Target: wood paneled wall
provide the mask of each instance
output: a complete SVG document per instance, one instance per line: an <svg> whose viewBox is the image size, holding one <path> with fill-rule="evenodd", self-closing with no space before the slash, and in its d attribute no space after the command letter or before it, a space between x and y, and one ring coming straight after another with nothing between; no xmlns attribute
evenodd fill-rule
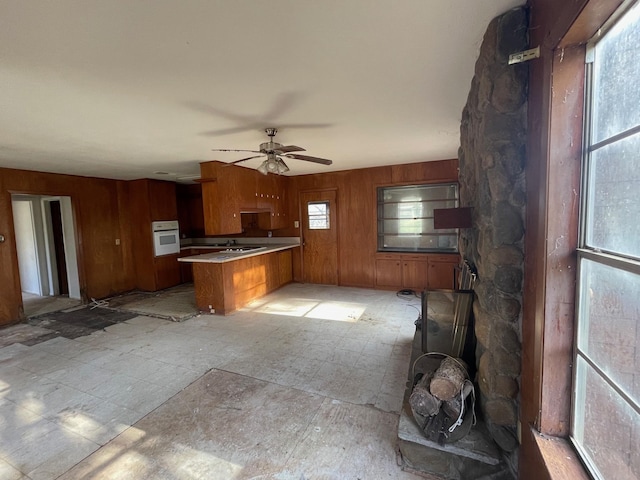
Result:
<svg viewBox="0 0 640 480"><path fill-rule="evenodd" d="M339 285L373 288L375 284L375 255L377 248L377 211L376 188L380 186L458 181L458 159L447 160L361 169L327 173L289 177L290 209L292 220L301 220L299 197L300 192L336 188L337 192L338 226L338 253ZM294 253L294 280L301 281L300 255ZM292 228L278 232L281 235L300 236L300 230Z"/></svg>
<svg viewBox="0 0 640 480"><path fill-rule="evenodd" d="M0 244L0 325L19 322L23 315L11 201L11 193L70 196L72 200L78 255L81 293L85 299L105 297L133 289L134 276L129 228L130 222L136 220L129 217L126 182L104 179L82 177L0 168L0 234L5 235L6 241ZM120 245L115 244L116 237L122 241Z"/></svg>

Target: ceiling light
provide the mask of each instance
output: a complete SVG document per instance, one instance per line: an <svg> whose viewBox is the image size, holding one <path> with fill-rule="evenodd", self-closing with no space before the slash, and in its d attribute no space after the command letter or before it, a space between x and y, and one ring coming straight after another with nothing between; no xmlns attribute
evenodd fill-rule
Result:
<svg viewBox="0 0 640 480"><path fill-rule="evenodd" d="M268 171L267 166L268 160L265 160L257 169L258 171L264 175L267 175Z"/></svg>
<svg viewBox="0 0 640 480"><path fill-rule="evenodd" d="M278 174L282 174L289 171L290 169L280 157L278 157L277 160L277 172Z"/></svg>

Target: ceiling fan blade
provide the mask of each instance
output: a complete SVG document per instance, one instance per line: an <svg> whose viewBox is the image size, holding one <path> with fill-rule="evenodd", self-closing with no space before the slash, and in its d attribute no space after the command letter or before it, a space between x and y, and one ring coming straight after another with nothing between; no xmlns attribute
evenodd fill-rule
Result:
<svg viewBox="0 0 640 480"><path fill-rule="evenodd" d="M227 163L227 165L231 165L235 164L248 160L255 158L263 157L265 155L255 155L257 156L253 156L247 157L242 159Z"/></svg>
<svg viewBox="0 0 640 480"><path fill-rule="evenodd" d="M283 154L286 153L294 152L299 151L306 151L304 148L293 145L289 145L291 146L281 146L280 148L276 149Z"/></svg>
<svg viewBox="0 0 640 480"><path fill-rule="evenodd" d="M304 155L296 154L287 154L282 156L289 158L293 158L295 159L308 161L325 165L330 165L333 163L332 160L316 157Z"/></svg>
<svg viewBox="0 0 640 480"><path fill-rule="evenodd" d="M264 152L252 150L236 149L212 149L212 151L227 152L245 152L262 154Z"/></svg>

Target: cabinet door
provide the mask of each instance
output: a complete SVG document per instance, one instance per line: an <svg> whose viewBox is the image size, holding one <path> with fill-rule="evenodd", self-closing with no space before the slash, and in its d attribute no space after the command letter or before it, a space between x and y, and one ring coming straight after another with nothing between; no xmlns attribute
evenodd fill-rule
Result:
<svg viewBox="0 0 640 480"><path fill-rule="evenodd" d="M403 288L412 290L419 292L426 288L428 283L428 264L426 259L422 260L402 259L402 284Z"/></svg>
<svg viewBox="0 0 640 480"><path fill-rule="evenodd" d="M172 182L153 180L148 180L150 213L152 221L159 221L174 220L178 219L177 203L176 184Z"/></svg>
<svg viewBox="0 0 640 480"><path fill-rule="evenodd" d="M155 259L155 268L156 290L166 289L167 288L181 284L181 273L180 264L177 259L179 255L167 255L169 256L157 257Z"/></svg>
<svg viewBox="0 0 640 480"><path fill-rule="evenodd" d="M201 164L201 173L203 180L202 191L205 231L206 235L234 234L242 232L240 209L242 200L240 186L245 172L237 173L235 169L241 167L228 166L219 162L207 162Z"/></svg>
<svg viewBox="0 0 640 480"><path fill-rule="evenodd" d="M428 273L428 282L427 287L430 289L454 289L454 282L455 268L458 264L460 259L457 255L452 255L448 257L441 257L429 260Z"/></svg>
<svg viewBox="0 0 640 480"><path fill-rule="evenodd" d="M376 286L387 287L402 288L402 265L399 257L396 259L376 259Z"/></svg>
<svg viewBox="0 0 640 480"><path fill-rule="evenodd" d="M266 276L266 292L272 291L278 288L281 284L280 279L280 272L279 257L278 253L272 253L261 256L264 260L266 264L265 266Z"/></svg>
<svg viewBox="0 0 640 480"><path fill-rule="evenodd" d="M235 191L238 196L238 207L242 210L254 210L257 205L257 176L259 173L252 169L234 166L236 167L228 167L221 172L223 181L235 184ZM227 174L229 178L227 179Z"/></svg>
<svg viewBox="0 0 640 480"><path fill-rule="evenodd" d="M202 186L205 233L208 235L233 234L242 232L240 209L236 200L229 196L226 202L219 199L224 198L225 193L216 180L205 182Z"/></svg>

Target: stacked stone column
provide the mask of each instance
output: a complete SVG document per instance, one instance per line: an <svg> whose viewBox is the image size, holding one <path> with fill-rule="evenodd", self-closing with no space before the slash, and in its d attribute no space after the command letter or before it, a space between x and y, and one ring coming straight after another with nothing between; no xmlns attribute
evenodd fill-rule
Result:
<svg viewBox="0 0 640 480"><path fill-rule="evenodd" d="M473 228L461 229L460 246L462 256L476 266L478 273L474 310L477 345L476 355L481 409L490 433L505 451L514 452L517 448L517 432L519 380L521 364L521 334L525 209L526 118L528 69L526 64L508 65L509 54L528 49L527 12L523 7L510 11L492 21L485 33L461 125L460 170L460 205L473 207Z"/></svg>

